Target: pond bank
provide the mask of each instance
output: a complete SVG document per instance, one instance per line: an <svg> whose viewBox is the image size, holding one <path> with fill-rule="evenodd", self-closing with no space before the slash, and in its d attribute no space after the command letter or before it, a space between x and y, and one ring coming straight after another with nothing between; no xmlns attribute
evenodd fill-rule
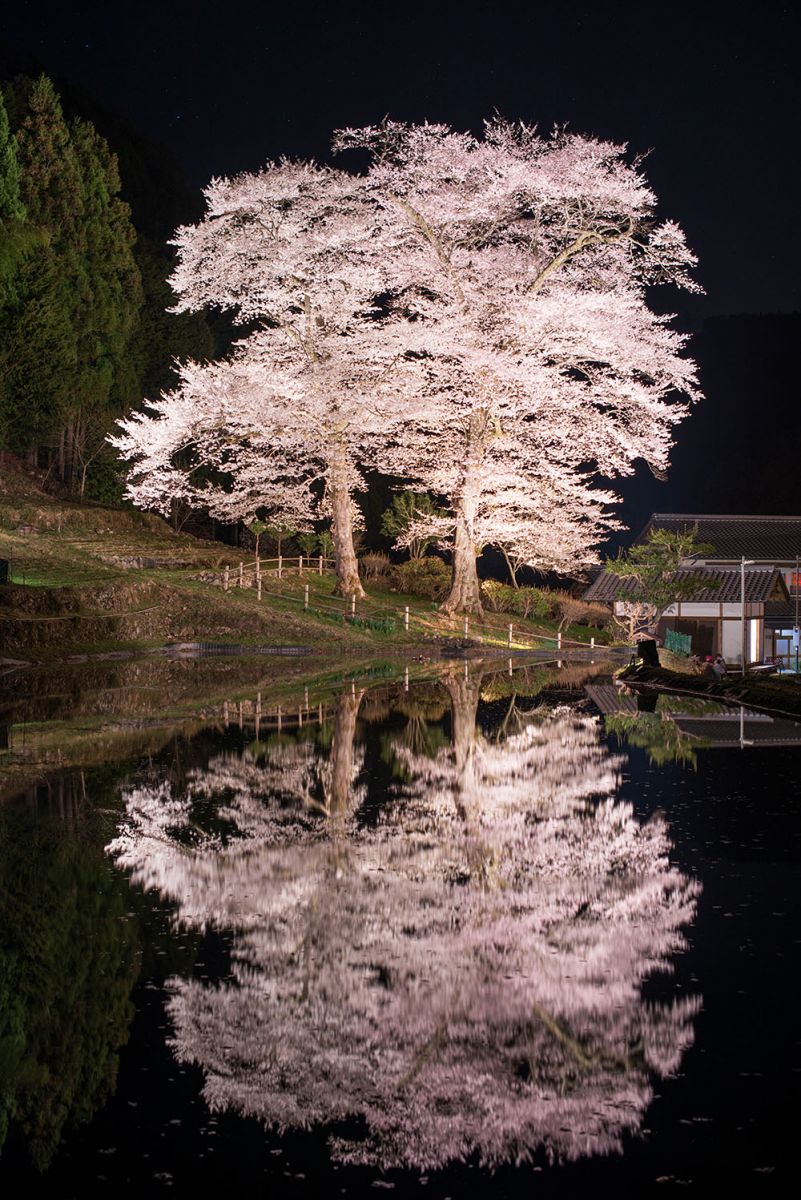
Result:
<svg viewBox="0 0 801 1200"><path fill-rule="evenodd" d="M795 717L801 716L801 680L777 675L759 678L752 676L733 676L714 681L698 675L643 665L625 667L616 677L630 687L700 696L726 703L743 704L755 709Z"/></svg>

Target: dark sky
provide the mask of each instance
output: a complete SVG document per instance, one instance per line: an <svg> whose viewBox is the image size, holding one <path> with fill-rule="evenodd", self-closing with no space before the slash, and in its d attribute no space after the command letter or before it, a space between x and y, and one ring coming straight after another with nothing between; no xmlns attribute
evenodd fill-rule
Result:
<svg viewBox="0 0 801 1200"><path fill-rule="evenodd" d="M332 127L379 121L386 113L397 119L430 119L476 129L491 110L549 128L556 122L652 151L646 171L666 214L679 219L701 259L700 275L708 297L682 308L684 318L715 313L801 311L798 228L801 205L801 169L799 165L801 21L789 4L581 3L436 3L305 3L112 0L100 4L63 0L56 3L6 3L0 18L4 57L32 56L50 73L82 86L175 152L193 184L200 186L213 175L254 168L280 154L325 157Z"/></svg>

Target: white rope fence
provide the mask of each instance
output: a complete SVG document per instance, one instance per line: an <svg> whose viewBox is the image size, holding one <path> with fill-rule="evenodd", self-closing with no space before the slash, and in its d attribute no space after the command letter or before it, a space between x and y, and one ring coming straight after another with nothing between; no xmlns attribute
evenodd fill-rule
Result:
<svg viewBox="0 0 801 1200"><path fill-rule="evenodd" d="M321 555L313 557L301 555L290 557L280 555L275 558L242 561L234 569L227 565L223 571L214 573L214 582L219 581L226 592L233 588L255 590L260 602L266 592L282 602L298 606L299 611L336 618L382 632L391 633L402 623L403 633L436 634L475 640L488 645L505 646L510 650L552 650L558 654L571 647L594 652L604 646L591 636L588 641L567 638L559 630L555 635L541 634L518 627L512 622L495 626L481 625L468 615L453 619L449 626L442 618L435 623L418 612L411 611L409 605L392 606L365 599L312 593L308 582L302 583L302 595L293 594L285 585L280 590L267 586L275 582L290 584L295 579L299 583L308 575L323 576L334 572L334 561Z"/></svg>

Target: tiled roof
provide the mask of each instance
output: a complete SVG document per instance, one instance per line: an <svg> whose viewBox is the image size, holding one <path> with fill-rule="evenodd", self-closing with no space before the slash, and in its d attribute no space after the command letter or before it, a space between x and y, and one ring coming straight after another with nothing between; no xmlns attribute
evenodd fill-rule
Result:
<svg viewBox="0 0 801 1200"><path fill-rule="evenodd" d="M683 582L688 580L697 585L690 593L682 596L682 603L739 602L741 598L741 573L739 568L713 567L697 567L678 570L676 579ZM767 602L771 597L787 598L787 592L782 573L774 567L746 567L745 572L745 600L749 603ZM597 577L586 591L583 598L587 601L611 604L616 598L623 598L627 595L636 597L638 589L637 581L632 578L621 578L605 570Z"/></svg>
<svg viewBox="0 0 801 1200"><path fill-rule="evenodd" d="M772 601L766 604L764 615L770 626L791 628L795 625L796 607L795 599L791 596L790 600ZM801 604L798 609L801 610Z"/></svg>
<svg viewBox="0 0 801 1200"><path fill-rule="evenodd" d="M744 557L760 561L792 563L796 556L801 557L801 516L764 516L656 513L652 515L647 525L636 539L635 544L645 543L650 531L657 529L683 530L698 525L698 541L713 545L714 551L706 560L717 559L732 561Z"/></svg>

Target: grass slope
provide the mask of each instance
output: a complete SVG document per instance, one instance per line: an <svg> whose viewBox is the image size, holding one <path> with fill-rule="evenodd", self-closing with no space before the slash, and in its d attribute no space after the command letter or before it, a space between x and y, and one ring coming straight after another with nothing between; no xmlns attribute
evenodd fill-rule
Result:
<svg viewBox="0 0 801 1200"><path fill-rule="evenodd" d="M115 509L53 497L42 490L39 480L5 457L0 463L0 557L10 561L10 585L0 587L0 659L39 662L79 655L145 651L172 642L217 642L250 645L304 645L323 657L356 659L390 653L408 657L422 643L465 637L464 619L445 619L431 601L373 587L367 601L359 601L354 618L349 602L334 596L332 575L285 568L281 581L273 574L264 574L261 601L253 586L237 587L240 554L229 547L176 533L160 518L131 509ZM468 637L492 649L508 648L508 616L488 613L483 623L470 622ZM514 620L513 648L555 647L554 624ZM588 643L592 634L600 644L605 636L582 625L563 630L564 639ZM220 584L227 565L232 585L226 592ZM409 629L405 627L404 608L409 607ZM245 581L253 583L252 568Z"/></svg>

